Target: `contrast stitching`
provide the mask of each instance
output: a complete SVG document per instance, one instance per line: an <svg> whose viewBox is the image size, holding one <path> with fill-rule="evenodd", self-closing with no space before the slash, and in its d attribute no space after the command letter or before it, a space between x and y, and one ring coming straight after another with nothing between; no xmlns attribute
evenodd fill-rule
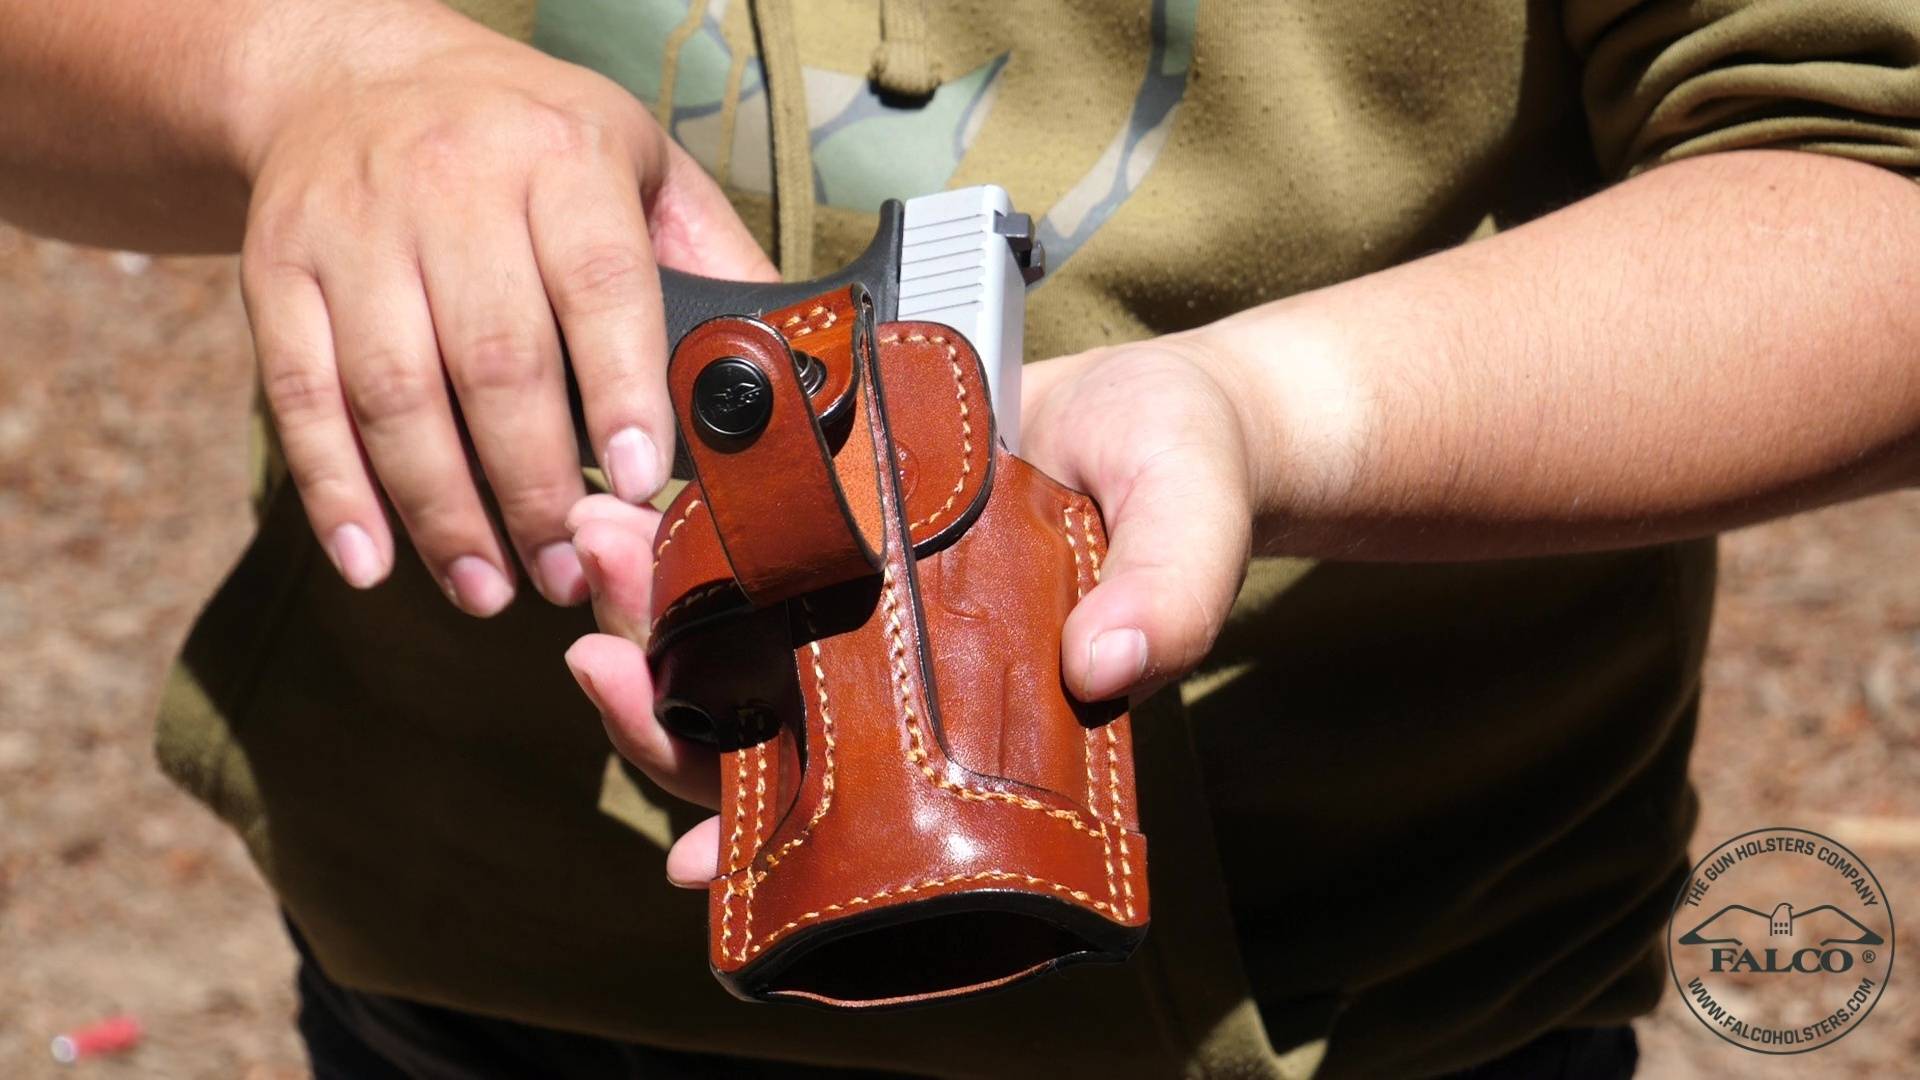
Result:
<svg viewBox="0 0 1920 1080"><path fill-rule="evenodd" d="M963 369L957 359L957 348L945 336L914 333L904 339L912 344L930 341L945 348L954 381L962 438L962 455L960 472L945 502L925 517L910 523L909 530L932 523L948 512L964 489L971 472L971 458L973 451L971 422ZM894 344L902 339L897 333L881 339L879 344Z"/></svg>
<svg viewBox="0 0 1920 1080"><path fill-rule="evenodd" d="M836 324L838 315L836 311L825 305L817 305L803 314L796 314L783 321L782 329L788 332L787 336L791 339L800 337L817 330L824 330ZM822 314L826 317L818 326L812 325L799 326L799 324Z"/></svg>
<svg viewBox="0 0 1920 1080"><path fill-rule="evenodd" d="M766 743L762 742L756 748L757 770L753 834L753 847L756 852L760 845L761 825L765 802L767 765ZM753 932L754 903L757 880L750 872L746 878L746 897L741 952L737 959L745 960L747 945L752 941Z"/></svg>
<svg viewBox="0 0 1920 1080"><path fill-rule="evenodd" d="M689 502L680 515L669 527L665 538L653 552L657 561L671 543L682 526L688 521L695 509L701 506L701 501L698 497Z"/></svg>
<svg viewBox="0 0 1920 1080"><path fill-rule="evenodd" d="M1091 565L1091 573L1093 581L1097 584L1100 578L1101 570L1101 555L1092 528L1092 511L1090 504L1083 507L1081 513L1082 528L1087 540L1088 554Z"/></svg>
<svg viewBox="0 0 1920 1080"><path fill-rule="evenodd" d="M744 752L736 751L734 755L736 762L736 774L734 808L734 827L731 834L728 863L729 873L723 899L723 910L720 941L720 951L723 956L730 955L727 945L731 932L730 928L731 906L735 892L732 876L739 864L739 846L744 818L746 765Z"/></svg>
<svg viewBox="0 0 1920 1080"><path fill-rule="evenodd" d="M650 622L650 633L657 630L662 622L694 601L735 586L735 581L730 580L708 584L689 592L677 599Z"/></svg>
<svg viewBox="0 0 1920 1080"><path fill-rule="evenodd" d="M1089 811L1097 820L1099 815L1094 768L1094 732L1089 728L1083 734L1084 765L1088 784L1087 801ZM1076 599L1083 598L1086 590L1079 550L1073 536L1073 526L1070 507L1062 507L1063 535L1075 559L1075 577ZM1101 829L1103 858L1110 901L1118 908L1119 896L1115 880L1112 841L1107 830ZM1088 547L1091 556L1092 542L1089 536Z"/></svg>
<svg viewBox="0 0 1920 1080"><path fill-rule="evenodd" d="M1050 807L1032 798L1005 792L979 790L957 783L931 766L921 727L921 718L913 707L905 669L906 648L900 622L894 579L890 563L883 573L883 593L887 614L887 629L892 642L890 673L899 697L899 702L908 719L911 744L906 757L937 787L970 801L1002 801L1069 822L1076 831L1103 832L1106 824L1097 820L1090 828L1085 819L1074 811Z"/></svg>
<svg viewBox="0 0 1920 1080"><path fill-rule="evenodd" d="M801 602L810 634L816 638L810 644L812 670L816 681L816 690L822 721L825 767L820 800L814 812L799 834L765 858L765 869L758 873L755 881L763 880L786 855L806 843L813 829L826 815L831 807L835 786L835 756L836 739L826 680L826 674L821 662L821 651L810 605L804 597Z"/></svg>
<svg viewBox="0 0 1920 1080"><path fill-rule="evenodd" d="M1093 768L1092 731L1087 731L1083 737L1084 760L1087 783L1087 799L1089 812L1098 818L1095 777ZM1102 828L1101 833L1104 863L1109 900L1117 906L1119 899L1116 887L1111 840L1106 830Z"/></svg>
<svg viewBox="0 0 1920 1080"><path fill-rule="evenodd" d="M1109 806L1114 830L1118 835L1126 916L1129 920L1135 917L1134 894L1131 879L1130 853L1121 808L1121 784L1117 768L1118 740L1114 729L1117 719L1105 724L1106 759L1110 793ZM1092 528L1092 510L1083 506L1081 513L1081 525L1093 571L1094 579L1097 583L1100 569L1098 547Z"/></svg>
<svg viewBox="0 0 1920 1080"><path fill-rule="evenodd" d="M1003 881L1022 881L1033 886L1045 887L1103 912L1112 912L1112 906L1084 892L1059 883L1027 874L997 869L991 869L965 874L929 879L900 886L881 889L869 896L858 896L805 913L775 930L749 949L749 954L756 954L802 924L833 913L895 897L957 884L965 884L984 880Z"/></svg>
<svg viewBox="0 0 1920 1080"><path fill-rule="evenodd" d="M1117 719L1104 724L1107 744L1107 761L1110 786L1111 810L1114 832L1118 834L1126 917L1132 919L1135 913L1133 888L1131 882L1132 871L1126 829L1122 822L1120 798L1121 787L1116 765L1117 745L1118 740L1114 730Z"/></svg>

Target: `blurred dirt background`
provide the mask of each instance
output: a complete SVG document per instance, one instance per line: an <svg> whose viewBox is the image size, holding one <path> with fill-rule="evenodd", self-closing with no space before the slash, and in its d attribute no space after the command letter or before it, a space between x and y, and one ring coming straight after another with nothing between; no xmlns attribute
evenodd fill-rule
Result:
<svg viewBox="0 0 1920 1080"><path fill-rule="evenodd" d="M170 652L245 540L250 349L230 260L149 259L38 242L0 227L0 1077L295 1077L307 1071L292 1029L291 956L270 900L235 839L156 772L148 748L153 704ZM1920 906L1920 496L1907 492L1733 534L1723 545L1723 585L1695 772L1704 806L1696 850L1758 826L1788 824L1825 831L1853 847L1876 870L1898 919ZM1915 1074L1920 1056L1919 959L1906 960L1871 1019L1836 1045L1805 1057L1771 1059L1734 1049L1705 1032L1670 992L1661 1011L1641 1024L1645 1077L1740 1077ZM65 1029L120 1012L138 1015L149 1035L134 1053L61 1071L48 1057L48 1039Z"/></svg>

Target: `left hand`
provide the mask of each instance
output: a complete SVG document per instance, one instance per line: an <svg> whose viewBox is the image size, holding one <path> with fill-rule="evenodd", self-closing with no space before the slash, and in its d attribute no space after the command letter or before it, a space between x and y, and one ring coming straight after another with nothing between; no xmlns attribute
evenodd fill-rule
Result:
<svg viewBox="0 0 1920 1080"><path fill-rule="evenodd" d="M1237 594L1252 550L1252 449L1226 354L1202 331L1096 350L1029 366L1023 373L1023 458L1063 484L1090 494L1102 511L1110 542L1098 583L1072 610L1062 632L1062 671L1072 691L1085 701L1144 695L1194 669L1212 645Z"/></svg>
<svg viewBox="0 0 1920 1080"><path fill-rule="evenodd" d="M1144 695L1197 666L1219 632L1243 578L1252 543L1251 466L1248 432L1232 392L1237 384L1225 355L1201 332L1099 350L1033 365L1023 373L1023 457L1061 482L1091 494L1102 510L1111 542L1099 583L1072 610L1062 632L1062 668L1072 692L1086 701ZM653 716L653 691L643 646L652 570L651 545L660 515L598 494L579 502L567 519L604 631L584 637L567 652L568 666L599 710L615 748L669 792L709 808L719 808L718 756L665 730ZM713 874L719 847L718 818L709 818L676 841L666 863L669 880L686 887L703 887Z"/></svg>

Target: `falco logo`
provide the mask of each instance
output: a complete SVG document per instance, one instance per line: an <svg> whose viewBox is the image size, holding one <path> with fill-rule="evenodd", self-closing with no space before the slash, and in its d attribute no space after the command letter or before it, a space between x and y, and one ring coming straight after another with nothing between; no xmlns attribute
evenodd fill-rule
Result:
<svg viewBox="0 0 1920 1080"><path fill-rule="evenodd" d="M1679 945L1711 947L1711 970L1717 973L1727 971L1816 974L1820 972L1840 973L1849 970L1856 960L1853 953L1836 945L1884 945L1885 939L1843 909L1827 903L1796 914L1791 903L1782 901L1768 914L1742 904L1730 904L1677 939ZM1757 953L1748 941L1764 942Z"/></svg>
<svg viewBox="0 0 1920 1080"><path fill-rule="evenodd" d="M1894 938L1892 918L1878 881L1853 852L1828 837L1801 829L1775 828L1746 833L1721 845L1695 866L1677 900L1668 928L1668 951L1675 984L1696 1016L1715 1034L1746 1049L1773 1054L1800 1053L1823 1046L1857 1027L1878 1000L1891 973Z"/></svg>

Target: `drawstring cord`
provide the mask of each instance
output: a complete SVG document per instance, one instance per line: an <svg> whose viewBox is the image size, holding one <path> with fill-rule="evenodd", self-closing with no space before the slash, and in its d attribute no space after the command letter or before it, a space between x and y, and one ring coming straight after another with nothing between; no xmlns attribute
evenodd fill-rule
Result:
<svg viewBox="0 0 1920 1080"><path fill-rule="evenodd" d="M751 8L759 40L759 48L767 87L772 141L777 261L783 277L790 282L812 278L814 185L804 76L798 55L791 0L752 0Z"/></svg>
<svg viewBox="0 0 1920 1080"><path fill-rule="evenodd" d="M812 277L814 186L805 78L798 52L792 0L749 0L767 88L770 118L777 262L786 281L806 280ZM925 99L937 89L942 78L933 57L923 0L880 0L880 42L873 55L870 77L883 95Z"/></svg>
<svg viewBox="0 0 1920 1080"><path fill-rule="evenodd" d="M869 76L883 94L921 100L931 95L940 85L940 74L933 58L925 10L922 0L881 0L880 9L881 26L879 44L873 55Z"/></svg>

